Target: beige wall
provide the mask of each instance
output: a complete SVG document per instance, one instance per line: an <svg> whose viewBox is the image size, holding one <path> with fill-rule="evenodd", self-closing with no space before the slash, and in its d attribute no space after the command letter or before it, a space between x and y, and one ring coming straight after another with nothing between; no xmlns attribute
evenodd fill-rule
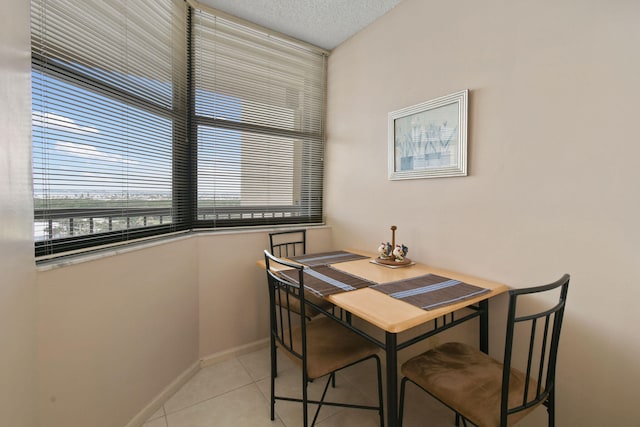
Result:
<svg viewBox="0 0 640 427"><path fill-rule="evenodd" d="M42 427L123 426L177 378L198 360L198 302L197 259L193 239L184 239L123 254L40 272L38 276L39 354L39 406Z"/></svg>
<svg viewBox="0 0 640 427"><path fill-rule="evenodd" d="M30 161L31 146L30 141L31 123L30 90L29 3L2 1L0 5L0 269L0 415L2 425L21 427L36 427L38 418L35 403L36 390L35 371L36 327L34 262L31 219L32 213Z"/></svg>
<svg viewBox="0 0 640 427"><path fill-rule="evenodd" d="M204 357L268 337L268 327L266 326L268 297L264 291L264 274L254 263L263 256L262 251L268 246L267 237L261 233L243 233L216 236L212 235L198 236L199 280L201 284L199 296L200 324L200 356ZM227 261L234 258L234 262Z"/></svg>
<svg viewBox="0 0 640 427"><path fill-rule="evenodd" d="M205 234L197 236L199 265L200 357L206 357L212 355L268 338L268 296L264 271L256 265L256 261L264 258L263 252L269 245L268 235L266 231L224 234ZM331 249L331 237L330 228L312 228L307 231L308 252L322 251Z"/></svg>
<svg viewBox="0 0 640 427"><path fill-rule="evenodd" d="M38 365L40 390L38 402L42 427L102 427L123 426L154 400L175 380L187 372L199 360L265 341L268 336L267 296L264 273L256 264L268 246L268 231L234 233L207 233L124 253L41 271L37 274L38 294ZM330 231L327 227L308 230L309 251L320 251L330 249Z"/></svg>
<svg viewBox="0 0 640 427"><path fill-rule="evenodd" d="M558 389L558 425L571 426L634 425L636 379L640 377L640 335L633 305L640 296L640 226L638 113L640 56L636 54L640 41L640 1L444 1L403 0L396 8L334 51L329 60L326 178L326 213L337 247L348 245L372 251L381 239L390 239L389 225L398 225L397 238L409 246L409 257L521 287L554 280L567 271L573 276L560 351ZM469 177L430 179L391 182L387 180L387 112L469 88ZM494 319L505 315L504 298L493 305L492 343L495 354L501 346L500 323ZM545 414L541 409L525 425L538 425Z"/></svg>

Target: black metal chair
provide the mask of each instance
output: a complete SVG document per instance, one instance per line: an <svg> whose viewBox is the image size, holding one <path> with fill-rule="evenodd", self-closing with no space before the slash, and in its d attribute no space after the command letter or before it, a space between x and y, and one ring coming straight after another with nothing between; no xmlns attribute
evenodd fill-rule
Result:
<svg viewBox="0 0 640 427"><path fill-rule="evenodd" d="M406 383L410 381L442 402L456 413L456 426L461 419L466 427L468 421L480 427L498 426L504 427L513 425L541 404L547 405L549 426L554 426L555 412L555 384L556 362L559 341L570 276L565 274L560 280L547 285L509 291L509 303L504 358L502 364L471 346L460 343L446 343L411 359L402 365L403 378L401 383L400 422L402 424ZM519 313L524 298L530 295L555 291L558 295L551 308L537 310L533 313ZM513 367L520 358L525 369L521 371Z"/></svg>
<svg viewBox="0 0 640 427"><path fill-rule="evenodd" d="M301 402L303 407L303 426L308 427L307 404L317 404L318 406L311 424L313 426L323 405L375 410L379 412L381 427L383 423L383 408L380 359L377 354L379 349L376 345L340 323L326 316L317 316L309 321L305 321L307 308L321 309L307 299L305 295L303 272L304 267L277 258L265 251L265 257L270 303L271 402L271 420L275 420L275 401L280 400ZM325 401L327 390L337 371L372 358L376 360L378 384L378 406L373 406ZM277 347L302 368L302 397L278 396L275 392L275 379L277 375L276 352ZM326 384L320 400L309 400L306 386L313 380L328 375ZM294 312L289 301L294 298L299 299L301 313ZM289 270L287 277L279 272L283 270Z"/></svg>
<svg viewBox="0 0 640 427"><path fill-rule="evenodd" d="M306 254L306 229L296 229L269 233L270 252L277 258L299 256ZM328 311L346 321L351 323L351 316L347 313L340 309L336 310L336 307L327 301L314 295L308 295L307 299L311 301L313 305L306 307L305 316L308 320L321 313L312 306L320 307L322 310ZM287 299L277 298L277 304L284 303L294 312L300 314L300 301L292 293ZM335 386L335 376L332 381L333 388Z"/></svg>
<svg viewBox="0 0 640 427"><path fill-rule="evenodd" d="M306 253L306 229L299 229L295 230L291 230L269 233L270 245L270 252L278 258L305 255Z"/></svg>
<svg viewBox="0 0 640 427"><path fill-rule="evenodd" d="M293 230L289 230L269 233L270 253L278 258L306 255L306 229L297 229ZM276 299L276 304L282 303L287 305L292 311L298 314L301 314L300 304L300 300L292 294L287 299L279 298ZM313 302L313 305L320 307L324 310L334 312L334 306L324 299L319 298L314 295L308 295L307 298ZM311 306L308 306L305 312L305 316L309 321L313 317L318 315L320 312ZM335 388L335 377L332 384Z"/></svg>
<svg viewBox="0 0 640 427"><path fill-rule="evenodd" d="M304 255L306 254L306 229L297 229L291 230L269 233L270 250L271 254L278 258L285 258ZM325 300L318 298L313 295L307 297L316 305L326 310L332 310L333 306ZM292 296L284 303L290 304L293 311L300 314L300 301ZM318 310L308 307L306 311L306 315L309 320L313 317L319 314Z"/></svg>

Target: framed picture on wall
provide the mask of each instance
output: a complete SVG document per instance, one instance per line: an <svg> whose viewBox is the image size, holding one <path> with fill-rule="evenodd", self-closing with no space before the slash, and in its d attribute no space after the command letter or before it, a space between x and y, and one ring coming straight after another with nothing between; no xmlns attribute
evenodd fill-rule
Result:
<svg viewBox="0 0 640 427"><path fill-rule="evenodd" d="M388 168L390 180L463 176L467 176L467 127L468 89L388 113Z"/></svg>

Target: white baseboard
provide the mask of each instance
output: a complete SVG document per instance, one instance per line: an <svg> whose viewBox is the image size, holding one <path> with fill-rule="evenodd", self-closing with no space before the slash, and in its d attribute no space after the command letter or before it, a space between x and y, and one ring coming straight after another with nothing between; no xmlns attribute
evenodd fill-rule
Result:
<svg viewBox="0 0 640 427"><path fill-rule="evenodd" d="M259 350L269 345L269 338L265 338L251 343L203 357L188 368L181 374L170 384L144 408L125 425L125 427L140 427L172 396L202 368L217 363L245 354Z"/></svg>
<svg viewBox="0 0 640 427"><path fill-rule="evenodd" d="M200 366L204 367L230 359L241 355L246 354L268 347L269 343L269 338L266 338L227 350L209 355L200 359Z"/></svg>
<svg viewBox="0 0 640 427"><path fill-rule="evenodd" d="M157 412L168 399L172 396L200 370L200 362L198 361L193 364L182 373L173 381L155 398L144 408L125 425L125 427L140 427L153 415Z"/></svg>

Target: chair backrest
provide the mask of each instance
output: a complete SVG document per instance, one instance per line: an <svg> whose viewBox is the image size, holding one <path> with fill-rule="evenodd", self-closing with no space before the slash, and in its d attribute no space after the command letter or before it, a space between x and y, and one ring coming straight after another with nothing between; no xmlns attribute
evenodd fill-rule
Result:
<svg viewBox="0 0 640 427"><path fill-rule="evenodd" d="M270 329L271 339L276 341L278 345L302 361L303 369L306 369L306 327L305 316L307 303L305 299L303 276L303 266L285 261L274 256L265 250L264 250L270 305ZM300 299L299 312L291 308L293 299ZM291 332L299 326L301 335L295 335Z"/></svg>
<svg viewBox="0 0 640 427"><path fill-rule="evenodd" d="M521 411L544 402L554 390L555 385L556 362L559 340L570 276L566 274L557 281L547 285L513 290L509 291L509 302L502 385L501 418L501 425L506 426L508 414ZM515 350L523 349L526 360L524 394L522 402L514 407L508 407L510 371ZM518 303L522 303L524 298L529 295L554 292L558 293L557 302L554 298L553 307L537 310L533 313L518 314Z"/></svg>
<svg viewBox="0 0 640 427"><path fill-rule="evenodd" d="M270 252L277 257L283 257L298 256L306 254L306 229L301 229L297 230L291 230L269 233L270 243Z"/></svg>

